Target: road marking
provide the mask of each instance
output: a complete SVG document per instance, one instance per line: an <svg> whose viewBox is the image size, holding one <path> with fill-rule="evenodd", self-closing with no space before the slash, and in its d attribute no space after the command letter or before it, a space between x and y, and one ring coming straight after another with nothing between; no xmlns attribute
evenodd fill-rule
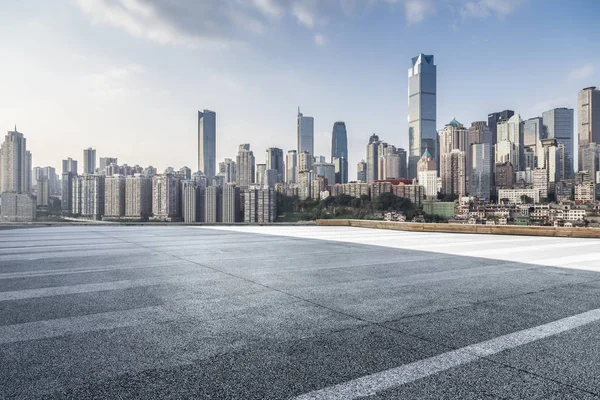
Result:
<svg viewBox="0 0 600 400"><path fill-rule="evenodd" d="M600 308L589 311L546 324L512 333L479 343L395 368L369 375L336 385L298 396L294 400L343 399L352 399L374 395L380 392L412 382L483 358L492 355L562 333L596 321L600 321Z"/></svg>

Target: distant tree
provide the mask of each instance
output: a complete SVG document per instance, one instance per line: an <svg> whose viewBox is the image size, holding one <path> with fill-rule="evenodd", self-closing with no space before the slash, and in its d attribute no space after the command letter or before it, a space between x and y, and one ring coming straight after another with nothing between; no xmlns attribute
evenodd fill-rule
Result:
<svg viewBox="0 0 600 400"><path fill-rule="evenodd" d="M353 208L361 208L362 206L362 200L359 198L353 198L350 203L350 206Z"/></svg>

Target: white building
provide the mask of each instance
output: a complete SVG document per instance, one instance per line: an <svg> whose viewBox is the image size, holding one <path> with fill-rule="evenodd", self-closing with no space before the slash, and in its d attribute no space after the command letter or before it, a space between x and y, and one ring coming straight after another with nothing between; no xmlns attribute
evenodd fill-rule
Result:
<svg viewBox="0 0 600 400"><path fill-rule="evenodd" d="M105 211L104 216L110 218L120 218L125 216L126 190L126 180L124 176L120 175L114 175L105 178Z"/></svg>
<svg viewBox="0 0 600 400"><path fill-rule="evenodd" d="M140 174L136 174L133 176L127 176L125 180L125 217L129 219L147 220L152 212L152 180L150 177Z"/></svg>
<svg viewBox="0 0 600 400"><path fill-rule="evenodd" d="M152 180L152 205L153 219L161 221L172 221L180 219L180 181L174 174L166 173L167 174L155 175Z"/></svg>
<svg viewBox="0 0 600 400"><path fill-rule="evenodd" d="M14 192L18 193L31 191L32 179L31 153L26 150L26 140L22 133L18 132L15 126L15 131L8 131L4 141L0 148L0 192Z"/></svg>
<svg viewBox="0 0 600 400"><path fill-rule="evenodd" d="M540 191L537 189L500 189L498 192L498 199L502 200L506 199L509 203L514 204L523 204L523 196L526 196L532 199L534 203L539 203L540 199Z"/></svg>
<svg viewBox="0 0 600 400"><path fill-rule="evenodd" d="M36 220L36 197L29 193L18 193L14 192L8 193L8 192L1 195L0 220L3 222L32 222Z"/></svg>
<svg viewBox="0 0 600 400"><path fill-rule="evenodd" d="M182 217L184 223L204 222L204 188L196 180L186 180L181 182Z"/></svg>
<svg viewBox="0 0 600 400"><path fill-rule="evenodd" d="M102 175L83 175L73 177L72 204L72 214L91 219L101 219L105 211L105 177Z"/></svg>

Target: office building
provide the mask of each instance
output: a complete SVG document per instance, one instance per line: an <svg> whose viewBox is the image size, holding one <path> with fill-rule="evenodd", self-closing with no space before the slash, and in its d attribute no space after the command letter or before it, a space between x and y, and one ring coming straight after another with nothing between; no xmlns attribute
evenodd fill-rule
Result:
<svg viewBox="0 0 600 400"><path fill-rule="evenodd" d="M229 158L225 158L222 162L219 163L219 175L223 177L225 183L235 183L237 176L237 167L236 162Z"/></svg>
<svg viewBox="0 0 600 400"><path fill-rule="evenodd" d="M155 175L152 179L152 211L153 215L152 219L160 221L180 221L180 179L172 173L163 173L165 174Z"/></svg>
<svg viewBox="0 0 600 400"><path fill-rule="evenodd" d="M409 133L408 178L417 178L417 170L416 165L419 160L426 149L433 155L433 159L437 159L438 153L437 143L436 114L436 68L433 55L426 55L422 53L410 60L412 64L408 71L408 115Z"/></svg>
<svg viewBox="0 0 600 400"><path fill-rule="evenodd" d="M3 222L32 222L36 220L37 207L36 202L37 204L36 196L29 193L6 192L2 194L2 205L0 209L0 220Z"/></svg>
<svg viewBox="0 0 600 400"><path fill-rule="evenodd" d="M557 143L563 145L564 149L564 164L561 169L559 179L561 180L573 178L574 172L573 156L574 152L574 110L567 108L557 108L547 111L542 114L543 123L544 139L556 139Z"/></svg>
<svg viewBox="0 0 600 400"><path fill-rule="evenodd" d="M369 138L369 142L367 146L366 175L366 182L370 184L371 183L379 178L379 150L381 143L379 139L378 135L374 134Z"/></svg>
<svg viewBox="0 0 600 400"><path fill-rule="evenodd" d="M266 164L256 164L256 177L254 181L257 184L262 187L265 185L265 175L267 167Z"/></svg>
<svg viewBox="0 0 600 400"><path fill-rule="evenodd" d="M362 182L367 182L367 163L363 160L361 160L357 165L357 181Z"/></svg>
<svg viewBox="0 0 600 400"><path fill-rule="evenodd" d="M132 219L144 221L149 219L152 210L153 190L152 177L138 173L131 176L127 176L125 180L125 217L128 219Z"/></svg>
<svg viewBox="0 0 600 400"><path fill-rule="evenodd" d="M191 180L191 173L192 173L190 168L186 166L184 166L178 170L176 174L180 179L185 180Z"/></svg>
<svg viewBox="0 0 600 400"><path fill-rule="evenodd" d="M470 166L471 170L470 179L469 194L482 200L489 201L491 193L492 171L491 148L491 144L487 142L485 143L473 143L471 146L470 156L471 156Z"/></svg>
<svg viewBox="0 0 600 400"><path fill-rule="evenodd" d="M344 159L344 161L337 163L339 170L336 168L336 176L340 178L346 177L345 181L335 182L338 183L346 183L348 174L348 147L347 132L345 123L341 121L334 122L332 133L331 162L335 164L337 159Z"/></svg>
<svg viewBox="0 0 600 400"><path fill-rule="evenodd" d="M314 154L314 118L312 117L305 116L301 113L298 107L297 124L297 150L299 154L304 151L307 151L312 157Z"/></svg>
<svg viewBox="0 0 600 400"><path fill-rule="evenodd" d="M406 151L403 149L397 149L395 146L382 143L378 150L379 156L378 175L378 179L400 179L406 177Z"/></svg>
<svg viewBox="0 0 600 400"><path fill-rule="evenodd" d="M121 218L125 216L126 190L126 180L125 176L119 175L105 177L105 210L104 217L109 218Z"/></svg>
<svg viewBox="0 0 600 400"><path fill-rule="evenodd" d="M348 163L346 157L339 157L333 161L335 176L335 183L343 184L348 182Z"/></svg>
<svg viewBox="0 0 600 400"><path fill-rule="evenodd" d="M198 111L198 170L204 172L208 180L211 180L216 173L216 112L204 109L203 111Z"/></svg>
<svg viewBox="0 0 600 400"><path fill-rule="evenodd" d="M17 131L16 125L14 131L8 131L4 141L0 148L0 192L5 193L9 192L22 193L31 191L32 177L31 155L26 148L26 140L23 134Z"/></svg>
<svg viewBox="0 0 600 400"><path fill-rule="evenodd" d="M578 170L583 171L581 149L585 148L591 143L600 143L600 91L594 87L586 87L578 93L578 136L579 158Z"/></svg>
<svg viewBox="0 0 600 400"><path fill-rule="evenodd" d="M83 174L94 174L96 170L96 150L91 148L90 148L83 150Z"/></svg>
<svg viewBox="0 0 600 400"><path fill-rule="evenodd" d="M330 163L316 163L312 165L312 170L314 174L315 178L322 177L326 179L328 185L335 183L335 168L334 164Z"/></svg>
<svg viewBox="0 0 600 400"><path fill-rule="evenodd" d="M600 171L600 146L595 143L589 143L588 145L580 148L580 156L582 159L580 163L581 167L581 171L587 171L592 176L596 176L597 172Z"/></svg>
<svg viewBox="0 0 600 400"><path fill-rule="evenodd" d="M309 152L307 151L303 151L298 153L298 173L309 171L311 171L313 163L313 158Z"/></svg>
<svg viewBox="0 0 600 400"><path fill-rule="evenodd" d="M68 159L62 161L62 173L69 172L76 174L78 173L78 165L77 161L69 157Z"/></svg>
<svg viewBox="0 0 600 400"><path fill-rule="evenodd" d="M293 184L297 182L298 166L298 159L297 154L298 154L296 150L288 150L286 158L286 183Z"/></svg>
<svg viewBox="0 0 600 400"><path fill-rule="evenodd" d="M271 147L266 150L266 156L265 160L267 170L276 170L276 182L283 182L285 179L285 165L283 153L283 149Z"/></svg>
<svg viewBox="0 0 600 400"><path fill-rule="evenodd" d="M430 152L426 149L421 158L417 164L417 176L418 182L423 188L425 196L430 199L436 199L439 190L438 185L438 181L437 164Z"/></svg>
<svg viewBox="0 0 600 400"><path fill-rule="evenodd" d="M222 206L223 202L222 198L223 190L221 187L215 186L209 186L205 189L204 208L204 217L206 223L218 223L222 222Z"/></svg>
<svg viewBox="0 0 600 400"><path fill-rule="evenodd" d="M87 175L76 176L73 178L72 201L72 214L85 218L97 220L101 219L104 214L105 208L105 178L103 175L85 174Z"/></svg>
<svg viewBox="0 0 600 400"><path fill-rule="evenodd" d="M488 114L488 125L491 132L491 138L492 142L491 143L494 147L498 141L497 136L497 128L498 124L508 120L514 116L514 111L510 110L504 110L504 111Z"/></svg>
<svg viewBox="0 0 600 400"><path fill-rule="evenodd" d="M234 184L229 183L225 185L223 189L222 202L222 222L227 223L232 223L241 222L241 193L239 188Z"/></svg>

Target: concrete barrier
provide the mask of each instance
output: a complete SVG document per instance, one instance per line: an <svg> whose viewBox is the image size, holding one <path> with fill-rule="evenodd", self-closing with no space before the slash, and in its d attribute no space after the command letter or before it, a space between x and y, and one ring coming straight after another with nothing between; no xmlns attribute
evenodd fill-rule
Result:
<svg viewBox="0 0 600 400"><path fill-rule="evenodd" d="M506 225L479 225L436 223L405 223L384 221L356 220L343 219L343 220L328 219L326 220L316 220L317 226L348 226L378 229L384 229L415 232L432 232L455 233L508 235L537 236L565 237L584 238L600 238L600 228L575 228L553 227L526 226Z"/></svg>

